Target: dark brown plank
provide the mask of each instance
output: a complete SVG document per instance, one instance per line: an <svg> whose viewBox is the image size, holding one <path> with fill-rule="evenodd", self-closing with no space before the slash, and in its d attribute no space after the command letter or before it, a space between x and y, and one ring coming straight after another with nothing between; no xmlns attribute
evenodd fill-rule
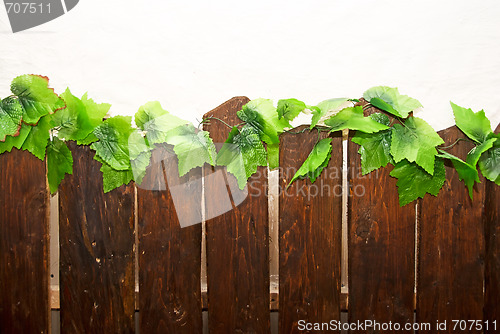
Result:
<svg viewBox="0 0 500 334"><path fill-rule="evenodd" d="M61 333L134 333L134 290L135 286L134 271L134 185L123 186L107 194L103 194L101 164L93 159L94 153L87 147L77 147L73 142L69 144L73 153L74 163L73 175L67 175L61 185L59 193L60 212L59 216L60 262L60 273Z"/></svg>
<svg viewBox="0 0 500 334"><path fill-rule="evenodd" d="M302 319L311 322L328 322L332 320L340 320L340 292L341 278L340 274L341 252L342 198L342 139L341 134L332 138L332 157L328 166L314 184L307 180L297 180L287 189L289 182L308 156L319 138L315 131L298 134L282 134L280 147L279 246L279 333L301 333L305 332L299 325L298 321ZM321 139L326 138L329 134L321 133ZM298 132L304 129L303 126L293 130Z"/></svg>
<svg viewBox="0 0 500 334"><path fill-rule="evenodd" d="M139 277L140 333L202 333L202 314L200 277L201 265L201 199L202 195L201 168L194 169L184 177L179 178L176 158L162 149L155 149L152 162L142 183L138 188ZM181 228L179 220L193 225Z"/></svg>
<svg viewBox="0 0 500 334"><path fill-rule="evenodd" d="M206 231L209 329L210 333L270 333L269 292L269 254L267 184L266 168L262 167L249 181L248 196L243 192L238 191L234 176L219 169L205 168L205 203L207 217L214 217L206 222ZM249 100L245 97L235 97L208 113L204 117L216 116L229 124L235 125L241 122L235 114ZM223 143L226 139L230 129L222 123L213 119L210 124L205 125L205 129L209 130L215 143Z"/></svg>
<svg viewBox="0 0 500 334"><path fill-rule="evenodd" d="M348 219L349 239L348 246L349 258L348 262L349 272L349 322L374 320L380 323L398 323L402 325L413 322L415 267L415 202L400 208L396 184L397 180L389 175L392 167L381 168L363 177L361 169L361 160L358 151L360 146L350 141L348 142L349 180L350 185ZM375 328L366 328L363 333L379 332L390 333L391 331L373 331ZM366 115L381 111L372 107L365 111ZM398 332L412 332L403 330Z"/></svg>
<svg viewBox="0 0 500 334"><path fill-rule="evenodd" d="M485 328L485 333L497 333L500 329L500 211L500 187L490 181L486 181L485 216L484 214L485 234L485 250L486 254L485 259L485 297L484 320L489 322L488 328ZM495 133L500 133L500 124L496 129ZM492 324L496 319L496 329Z"/></svg>
<svg viewBox="0 0 500 334"><path fill-rule="evenodd" d="M0 333L10 334L27 333L49 333L49 318L50 314L48 290L48 282L49 270L48 266L49 230L49 196L46 183L46 168L44 163L26 151L19 151L14 149L11 153L0 154L0 208Z"/></svg>
<svg viewBox="0 0 500 334"><path fill-rule="evenodd" d="M452 320L482 320L484 300L483 292L484 256L485 243L484 238L483 212L484 200L484 182L476 185L474 192L474 202L469 198L468 191L451 164L446 164L446 182L437 197L427 195L422 201L419 223L420 228L419 247L419 262L417 294L417 322L431 322L434 326L432 332L437 332L435 327L436 321L442 322L447 321L447 329L438 333L455 333ZM447 145L454 143L457 138L465 138L464 134L456 127L445 129L439 133ZM464 159L472 146L470 142L461 141L452 148L449 152ZM468 333L479 332L467 328Z"/></svg>

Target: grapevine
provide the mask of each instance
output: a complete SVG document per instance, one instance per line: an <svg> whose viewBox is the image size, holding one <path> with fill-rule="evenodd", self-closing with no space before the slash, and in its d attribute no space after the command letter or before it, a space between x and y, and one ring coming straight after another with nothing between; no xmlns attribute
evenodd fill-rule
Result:
<svg viewBox="0 0 500 334"><path fill-rule="evenodd" d="M16 149L29 151L39 159L47 162L47 175L50 191L55 193L66 174L73 174L73 156L65 142L74 141L79 145L89 145L96 153L94 158L102 164L103 190L107 192L133 181L140 185L150 163L153 149L158 146L169 146L178 158L179 175L183 176L192 169L203 165L224 166L235 176L241 189L245 187L249 178L262 166L272 169L279 167L279 150L280 136L285 133L295 133L290 123L301 113L311 114L311 123L308 130L333 132L347 130L355 132L351 140L360 146L362 175L390 165L395 166L389 175L396 177L401 207L428 193L437 196L446 179L445 160L449 160L468 189L471 200L475 183L480 182L479 172L487 179L500 186L500 135L494 133L484 111L475 112L451 103L456 125L474 146L464 160L447 152L455 143L445 148L443 140L427 122L413 115L413 111L422 107L418 100L399 93L397 88L381 86L371 88L364 92L363 99L333 98L311 105L293 98L279 100L276 107L269 99L255 99L244 105L237 114L241 122L235 125L224 123L228 128L228 138L218 153L209 133L198 128L203 123L223 120L212 118L203 119L197 127L163 109L159 102L149 102L140 107L134 118L121 116L106 118L111 105L104 103L96 103L85 94L79 99L68 89L58 96L49 86L48 78L36 75L21 75L11 82L11 95L0 101L0 154ZM318 141L288 186L298 179L308 178L312 184L327 166L332 156L331 138L322 139ZM378 111L367 117L365 109L371 106Z"/></svg>

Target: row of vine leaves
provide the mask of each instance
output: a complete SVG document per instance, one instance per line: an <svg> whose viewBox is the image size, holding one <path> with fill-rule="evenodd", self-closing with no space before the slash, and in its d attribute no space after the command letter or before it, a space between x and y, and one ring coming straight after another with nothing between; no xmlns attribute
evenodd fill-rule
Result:
<svg viewBox="0 0 500 334"><path fill-rule="evenodd" d="M118 116L104 119L110 108L110 104L93 102L86 94L81 98L75 97L68 89L58 96L49 86L48 78L36 75L22 75L12 80L11 89L12 95L2 100L0 106L0 154L10 151L14 148L27 150L41 160L47 159L47 175L50 191L54 194L66 174L73 174L73 156L65 141L75 141L79 145L89 145L96 152L95 159L101 163L104 191L108 192L133 180L140 185L150 162L152 150L157 146L168 146L178 157L179 176L183 176L192 169L206 164L224 166L235 176L241 190L259 166L278 167L280 134L289 131L292 121L302 112L311 114L310 131L336 132L346 129L357 131L351 141L360 145L362 175L391 164L395 166L389 175L396 177L401 207L428 193L437 196L446 179L444 160L449 159L467 187L472 199L474 183L480 182L478 167L485 178L500 185L500 135L493 133L490 122L483 111L475 112L451 103L456 124L474 145L464 160L447 152L443 140L430 125L420 118L414 117L412 111L423 106L416 99L400 94L397 88L381 86L370 88L362 96L371 105L386 112L364 116L363 108L356 99L339 98L326 100L313 107L293 98L278 101L277 108L268 98L249 101L237 114L242 122L234 126L226 124L230 129L227 140L218 153L208 132L199 129L192 124L173 115L162 108L159 102L150 102L140 107L134 118L136 127L132 127L132 117ZM332 155L331 137L318 141L289 184L299 178L308 178L313 183L328 164ZM212 121L206 118L202 123Z"/></svg>

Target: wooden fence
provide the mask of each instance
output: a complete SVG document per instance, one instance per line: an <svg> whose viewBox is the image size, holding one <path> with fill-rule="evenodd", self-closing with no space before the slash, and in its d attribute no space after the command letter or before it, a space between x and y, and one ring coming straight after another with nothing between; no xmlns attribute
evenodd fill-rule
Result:
<svg viewBox="0 0 500 334"><path fill-rule="evenodd" d="M447 322L447 329L438 332L454 333L452 320L480 320L485 333L498 333L500 325L500 193L497 186L483 179L474 190L474 202L469 199L467 190L454 170L447 165L447 180L438 197L430 196L401 208L398 203L396 180L389 176L389 167L361 178L358 146L349 141L347 145L349 190L347 198L347 218L343 218L343 199L337 190L343 187L342 136L333 136L333 157L326 172L313 184L300 180L279 194L279 240L270 240L266 169L262 168L251 180L248 197L237 207L237 198L230 198L234 209L207 221L203 232L201 224L180 228L169 186L163 186L165 169L176 169L176 163L162 163L156 154L146 176L146 181L160 185L154 192L131 184L104 195L98 163L89 149L72 145L75 172L63 181L59 193L60 284L60 331L64 333L134 333L138 326L140 333L203 333L202 310L208 310L208 333L270 333L271 312L278 312L280 333L300 333L299 320L322 323L341 319L341 312L347 312L349 324L372 319L380 323L431 323L432 329L419 332L437 332L436 321ZM14 151L0 157L0 333L50 333L49 252L49 196L45 179L45 164L26 152ZM284 134L281 141L279 188L284 190L295 170L305 159L317 139L317 133L305 132L301 134ZM205 198L200 182L194 182L184 206L193 212L205 212L208 216L234 186L235 179L228 173L222 186L205 178ZM205 115L215 116L231 124L239 123L235 113L249 100L238 96ZM270 290L271 241L279 246L279 294ZM224 142L229 129L219 121L206 126L215 142ZM217 171L212 168L200 168L189 173L182 181L201 179ZM464 135L454 126L440 133L448 145ZM207 292L201 286L202 253L206 255ZM452 148L455 155L464 156L471 147L461 142ZM392 332L375 328L365 328L355 333ZM348 238L342 238L343 224L347 228ZM134 315L137 309L140 313L137 327ZM342 258L349 259L342 267Z"/></svg>

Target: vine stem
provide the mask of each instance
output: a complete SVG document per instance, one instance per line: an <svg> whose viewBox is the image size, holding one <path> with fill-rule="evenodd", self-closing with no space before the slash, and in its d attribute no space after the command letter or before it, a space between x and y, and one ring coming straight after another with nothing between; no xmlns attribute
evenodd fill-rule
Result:
<svg viewBox="0 0 500 334"><path fill-rule="evenodd" d="M300 134L305 132L309 130L310 129L306 128L300 131L296 131L286 130L282 131L285 133L296 134Z"/></svg>
<svg viewBox="0 0 500 334"><path fill-rule="evenodd" d="M455 142L448 146L442 147L438 147L438 148L446 150L447 149L449 149L456 145L459 141L464 140L464 141L467 139L463 138L458 138Z"/></svg>
<svg viewBox="0 0 500 334"><path fill-rule="evenodd" d="M204 118L200 123L200 125L203 124L208 121L212 119L213 119L217 120L225 125L231 129L235 126L233 126L230 125L221 119L214 116L209 116L211 117ZM236 127L242 125L246 123L239 123L241 124L237 124Z"/></svg>
<svg viewBox="0 0 500 334"><path fill-rule="evenodd" d="M402 126L403 125L406 129L407 127L402 117L396 116Z"/></svg>
<svg viewBox="0 0 500 334"><path fill-rule="evenodd" d="M331 127L321 125L317 125L314 127L320 131L328 131L328 133L331 129Z"/></svg>

